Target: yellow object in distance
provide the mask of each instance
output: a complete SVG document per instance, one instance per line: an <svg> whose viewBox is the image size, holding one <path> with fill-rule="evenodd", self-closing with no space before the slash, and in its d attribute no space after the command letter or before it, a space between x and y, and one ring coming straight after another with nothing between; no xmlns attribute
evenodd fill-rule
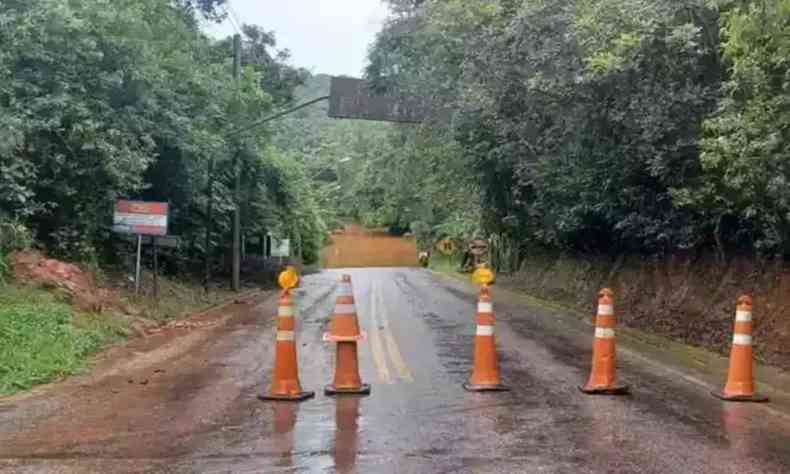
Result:
<svg viewBox="0 0 790 474"><path fill-rule="evenodd" d="M485 265L480 265L474 272L472 275L472 278L474 282L480 285L489 285L495 280L494 272Z"/></svg>
<svg viewBox="0 0 790 474"><path fill-rule="evenodd" d="M296 269L292 266L288 266L284 271L279 274L278 279L278 284L284 289L291 289L297 287L299 283L299 275Z"/></svg>

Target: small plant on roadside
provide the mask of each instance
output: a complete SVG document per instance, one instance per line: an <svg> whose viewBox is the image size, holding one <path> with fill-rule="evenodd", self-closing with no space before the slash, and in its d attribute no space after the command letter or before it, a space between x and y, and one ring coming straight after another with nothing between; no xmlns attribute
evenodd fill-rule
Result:
<svg viewBox="0 0 790 474"><path fill-rule="evenodd" d="M4 219L0 215L0 252L7 254L12 251L25 249L30 247L33 243L32 234L28 228L23 224L15 220Z"/></svg>
<svg viewBox="0 0 790 474"><path fill-rule="evenodd" d="M9 266L6 257L5 253L0 249L0 286L5 285L7 280L7 277L9 273Z"/></svg>
<svg viewBox="0 0 790 474"><path fill-rule="evenodd" d="M0 292L0 396L9 394L74 373L83 367L85 357L97 351L105 341L114 336L111 328L95 324L89 320L83 320L79 326L74 324L75 318L70 308L65 304L57 302L53 296L38 290L5 287Z"/></svg>
<svg viewBox="0 0 790 474"><path fill-rule="evenodd" d="M0 215L0 285L5 285L10 277L11 269L8 257L12 251L27 249L32 245L32 235L28 228L17 221L8 219Z"/></svg>

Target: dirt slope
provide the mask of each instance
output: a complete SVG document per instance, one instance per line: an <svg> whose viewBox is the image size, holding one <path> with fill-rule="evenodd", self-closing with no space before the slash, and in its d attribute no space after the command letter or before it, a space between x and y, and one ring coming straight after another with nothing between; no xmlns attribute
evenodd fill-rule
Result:
<svg viewBox="0 0 790 474"><path fill-rule="evenodd" d="M719 264L714 259L677 256L659 261L634 258L598 259L534 255L528 258L521 271L512 275L499 275L498 282L542 298L569 304L590 314L594 314L595 296L600 287L609 286L615 290L619 321L623 324L667 336L679 341L708 348L726 355L729 351L737 296L742 293L753 294L755 325L754 334L756 358L767 363L790 371L790 266L782 262L753 260L742 258Z"/></svg>

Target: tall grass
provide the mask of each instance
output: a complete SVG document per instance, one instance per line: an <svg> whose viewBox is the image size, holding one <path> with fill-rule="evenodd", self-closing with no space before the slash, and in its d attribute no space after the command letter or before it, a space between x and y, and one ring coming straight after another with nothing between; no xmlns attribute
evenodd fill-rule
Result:
<svg viewBox="0 0 790 474"><path fill-rule="evenodd" d="M88 318L83 320L75 316L69 306L56 300L52 295L42 291L5 286L0 289L0 396L27 389L36 384L45 383L76 372L83 367L86 356L95 352L108 340L114 337L113 329L105 323L100 324Z"/></svg>

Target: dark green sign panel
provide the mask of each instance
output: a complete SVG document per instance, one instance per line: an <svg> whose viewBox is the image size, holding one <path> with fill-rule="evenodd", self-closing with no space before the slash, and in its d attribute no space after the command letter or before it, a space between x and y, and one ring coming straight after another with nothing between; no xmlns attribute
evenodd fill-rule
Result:
<svg viewBox="0 0 790 474"><path fill-rule="evenodd" d="M363 80L343 77L333 77L331 81L328 117L337 118L358 119L407 123L420 123L424 121L428 114L427 102L417 97L413 97L373 94L367 82Z"/></svg>

